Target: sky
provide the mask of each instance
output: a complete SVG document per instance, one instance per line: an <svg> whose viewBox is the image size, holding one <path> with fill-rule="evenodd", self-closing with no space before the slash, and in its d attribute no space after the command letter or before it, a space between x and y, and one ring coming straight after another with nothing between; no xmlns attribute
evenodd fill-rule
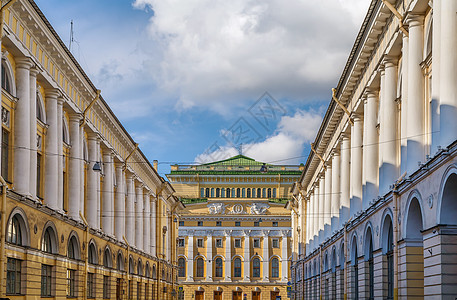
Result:
<svg viewBox="0 0 457 300"><path fill-rule="evenodd" d="M103 97L150 161L158 159L160 175L168 173L170 164L202 163L227 158L240 153L266 163L289 164L305 163L310 150L309 143L313 141L331 98L331 88L336 86L369 5L370 0L327 0L323 1L303 0L188 0L34 0L98 89L102 90ZM70 44L70 26L73 20L73 39Z"/></svg>

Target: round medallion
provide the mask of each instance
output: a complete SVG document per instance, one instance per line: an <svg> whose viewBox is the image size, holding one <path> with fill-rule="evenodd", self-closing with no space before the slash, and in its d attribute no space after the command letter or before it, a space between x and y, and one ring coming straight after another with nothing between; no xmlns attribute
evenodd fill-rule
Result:
<svg viewBox="0 0 457 300"><path fill-rule="evenodd" d="M243 206L240 204L235 204L233 207L233 211L235 214L239 214L243 212Z"/></svg>

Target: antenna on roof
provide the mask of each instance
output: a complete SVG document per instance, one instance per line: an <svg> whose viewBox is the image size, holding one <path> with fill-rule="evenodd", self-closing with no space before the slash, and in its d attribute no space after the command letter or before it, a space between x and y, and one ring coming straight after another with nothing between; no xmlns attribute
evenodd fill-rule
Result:
<svg viewBox="0 0 457 300"><path fill-rule="evenodd" d="M242 143L238 146L238 150L237 148L239 155L243 155L243 149L242 148L243 144Z"/></svg>
<svg viewBox="0 0 457 300"><path fill-rule="evenodd" d="M71 51L72 42L74 42L73 25L73 20L71 20L70 38L69 45L69 50Z"/></svg>

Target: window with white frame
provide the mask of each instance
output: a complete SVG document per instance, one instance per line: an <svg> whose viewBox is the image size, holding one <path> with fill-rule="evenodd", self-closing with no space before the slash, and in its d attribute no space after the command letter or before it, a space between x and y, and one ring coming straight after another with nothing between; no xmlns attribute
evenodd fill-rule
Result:
<svg viewBox="0 0 457 300"><path fill-rule="evenodd" d="M241 248L241 239L237 238L234 240L234 247L237 248Z"/></svg>
<svg viewBox="0 0 457 300"><path fill-rule="evenodd" d="M185 245L185 239L183 238L179 238L178 241L178 247L184 247Z"/></svg>
<svg viewBox="0 0 457 300"><path fill-rule="evenodd" d="M203 246L203 239L202 238L198 238L197 241L197 246L198 248L202 248Z"/></svg>
<svg viewBox="0 0 457 300"><path fill-rule="evenodd" d="M219 238L215 240L215 247L218 248L222 248L223 246L222 240L223 239Z"/></svg>
<svg viewBox="0 0 457 300"><path fill-rule="evenodd" d="M258 238L254 238L253 241L253 247L256 248L260 248L260 239Z"/></svg>

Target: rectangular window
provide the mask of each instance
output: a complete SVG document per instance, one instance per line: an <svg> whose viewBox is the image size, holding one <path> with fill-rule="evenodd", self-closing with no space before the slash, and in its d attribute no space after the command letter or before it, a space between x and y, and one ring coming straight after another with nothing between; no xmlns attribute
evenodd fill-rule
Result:
<svg viewBox="0 0 457 300"><path fill-rule="evenodd" d="M216 248L222 248L223 246L222 239L219 238L215 240L215 244Z"/></svg>
<svg viewBox="0 0 457 300"><path fill-rule="evenodd" d="M184 226L184 221L179 221L179 226Z"/></svg>
<svg viewBox="0 0 457 300"><path fill-rule="evenodd" d="M254 222L254 227L259 227L260 225L261 224L257 221Z"/></svg>
<svg viewBox="0 0 457 300"><path fill-rule="evenodd" d="M236 221L235 224L236 227L239 227L241 225L239 221Z"/></svg>
<svg viewBox="0 0 457 300"><path fill-rule="evenodd" d="M273 221L272 224L273 227L278 227L278 222L277 221Z"/></svg>
<svg viewBox="0 0 457 300"><path fill-rule="evenodd" d="M95 273L88 273L87 286L87 292L88 298L95 298Z"/></svg>
<svg viewBox="0 0 457 300"><path fill-rule="evenodd" d="M71 269L67 269L67 297L76 297L76 270Z"/></svg>
<svg viewBox="0 0 457 300"><path fill-rule="evenodd" d="M197 247L199 248L203 248L203 239L199 238L198 240L197 238Z"/></svg>
<svg viewBox="0 0 457 300"><path fill-rule="evenodd" d="M52 295L51 287L52 271L52 266L48 265L42 264L41 271L41 296L46 297L51 297Z"/></svg>
<svg viewBox="0 0 457 300"><path fill-rule="evenodd" d="M9 133L6 129L2 128L2 138L1 149L6 149L6 151L1 151L1 174L3 178L7 181L9 180L9 165L8 161L9 157Z"/></svg>
<svg viewBox="0 0 457 300"><path fill-rule="evenodd" d="M279 248L279 239L272 239L272 248Z"/></svg>
<svg viewBox="0 0 457 300"><path fill-rule="evenodd" d="M185 239L183 238L179 238L178 241L178 247L184 247L185 245Z"/></svg>
<svg viewBox="0 0 457 300"><path fill-rule="evenodd" d="M241 239L237 238L238 239L235 239L234 247L237 248L241 248Z"/></svg>
<svg viewBox="0 0 457 300"><path fill-rule="evenodd" d="M6 293L9 294L17 294L15 295L21 294L21 260L16 259L12 258L8 258L7 261L7 280Z"/></svg>
<svg viewBox="0 0 457 300"><path fill-rule="evenodd" d="M128 291L128 299L132 299L133 297L133 280L129 280Z"/></svg>
<svg viewBox="0 0 457 300"><path fill-rule="evenodd" d="M41 186L41 179L42 161L42 155L39 153L37 153L37 168L36 181L37 179L36 185L37 191L36 189L37 197L42 198L43 198Z"/></svg>
<svg viewBox="0 0 457 300"><path fill-rule="evenodd" d="M104 275L103 278L103 298L105 299L109 299L110 297L110 277Z"/></svg>
<svg viewBox="0 0 457 300"><path fill-rule="evenodd" d="M220 227L221 225L222 227L222 222L220 221L216 221L216 226Z"/></svg>
<svg viewBox="0 0 457 300"><path fill-rule="evenodd" d="M254 239L253 240L253 247L256 248L260 248L260 239L256 238Z"/></svg>
<svg viewBox="0 0 457 300"><path fill-rule="evenodd" d="M197 223L198 226L203 226L203 221L198 221L198 225Z"/></svg>
<svg viewBox="0 0 457 300"><path fill-rule="evenodd" d="M137 282L137 300L140 300L141 298L141 283L139 282Z"/></svg>

